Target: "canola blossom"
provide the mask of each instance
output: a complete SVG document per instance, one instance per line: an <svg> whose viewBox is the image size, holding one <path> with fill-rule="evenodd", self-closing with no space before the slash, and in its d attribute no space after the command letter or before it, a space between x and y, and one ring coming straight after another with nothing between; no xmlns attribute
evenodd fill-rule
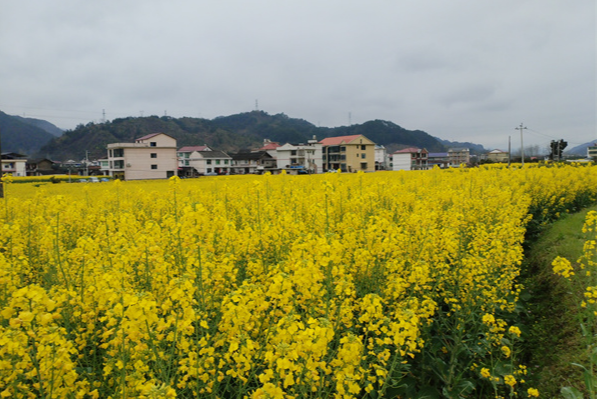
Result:
<svg viewBox="0 0 599 399"><path fill-rule="evenodd" d="M98 184L6 184L0 213L0 397L96 398L123 397L349 398L414 395L432 385L450 396L489 392L538 396L537 389L525 386L526 369L511 357L522 331L511 322L521 288L517 282L523 255L522 244L528 227L547 224L560 213L578 209L596 199L596 168L584 166L507 168L490 168L297 176L235 176L166 181L114 182ZM590 289L585 303L596 301L596 287Z"/></svg>

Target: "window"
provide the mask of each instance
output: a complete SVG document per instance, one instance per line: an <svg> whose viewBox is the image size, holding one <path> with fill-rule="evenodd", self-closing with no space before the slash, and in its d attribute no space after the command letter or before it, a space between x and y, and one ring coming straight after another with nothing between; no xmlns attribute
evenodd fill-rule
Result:
<svg viewBox="0 0 599 399"><path fill-rule="evenodd" d="M361 145L361 150L366 150L366 145Z"/></svg>
<svg viewBox="0 0 599 399"><path fill-rule="evenodd" d="M295 150L291 150L291 155L293 156L297 155L297 151Z"/></svg>
<svg viewBox="0 0 599 399"><path fill-rule="evenodd" d="M157 153L152 153L150 154L151 158L157 158Z"/></svg>
<svg viewBox="0 0 599 399"><path fill-rule="evenodd" d="M361 156L362 159L365 159L366 158L366 154L364 153L362 153Z"/></svg>
<svg viewBox="0 0 599 399"><path fill-rule="evenodd" d="M210 159L209 158L206 162L207 165L211 165L212 163Z"/></svg>
<svg viewBox="0 0 599 399"><path fill-rule="evenodd" d="M230 162L228 160L224 160L224 164L226 165Z"/></svg>
<svg viewBox="0 0 599 399"><path fill-rule="evenodd" d="M157 143L155 142L150 142L150 147L156 147L157 145Z"/></svg>
<svg viewBox="0 0 599 399"><path fill-rule="evenodd" d="M157 165L156 164L152 164L151 167L151 169L155 170L156 168L157 170Z"/></svg>
<svg viewBox="0 0 599 399"><path fill-rule="evenodd" d="M220 165L220 160L216 160L216 165Z"/></svg>
<svg viewBox="0 0 599 399"><path fill-rule="evenodd" d="M123 157L124 155L124 150L122 149L114 149L113 152L113 157L117 158L119 157Z"/></svg>
<svg viewBox="0 0 599 399"><path fill-rule="evenodd" d="M345 146L341 146L340 149L341 152L346 151L346 147Z"/></svg>
<svg viewBox="0 0 599 399"><path fill-rule="evenodd" d="M207 173L211 173L212 172L212 168L208 168L206 169Z"/></svg>
<svg viewBox="0 0 599 399"><path fill-rule="evenodd" d="M123 169L124 167L124 161L122 160L117 160L115 161L114 162L114 169Z"/></svg>
<svg viewBox="0 0 599 399"><path fill-rule="evenodd" d="M189 166L189 160L185 160L184 163L185 166Z"/></svg>

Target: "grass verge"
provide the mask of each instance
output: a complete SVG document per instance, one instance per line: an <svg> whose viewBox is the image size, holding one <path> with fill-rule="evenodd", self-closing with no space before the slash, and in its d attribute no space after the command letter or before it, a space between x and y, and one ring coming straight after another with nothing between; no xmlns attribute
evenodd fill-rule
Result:
<svg viewBox="0 0 599 399"><path fill-rule="evenodd" d="M579 273L567 279L553 273L552 263L557 256L569 259L575 270L579 267L577 261L582 255L585 241L596 237L597 235L581 232L588 211L597 210L596 205L575 214L566 215L554 223L529 245L527 252L522 281L525 288L522 298L526 301L525 306L527 310L526 321L527 327L524 351L531 375L543 398L579 398L589 396L589 375L593 380L596 387L596 312L594 320L585 319L579 303L584 297L589 277L596 287L596 267L591 270L591 276L583 277L584 273ZM592 303L594 310L596 311L596 303ZM587 372L581 367L579 365L586 366Z"/></svg>

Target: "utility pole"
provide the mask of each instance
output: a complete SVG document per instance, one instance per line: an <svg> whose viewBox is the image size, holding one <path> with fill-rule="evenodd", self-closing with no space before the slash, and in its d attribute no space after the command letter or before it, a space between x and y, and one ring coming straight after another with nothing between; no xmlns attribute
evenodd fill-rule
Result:
<svg viewBox="0 0 599 399"><path fill-rule="evenodd" d="M521 123L520 126L515 128L516 130L520 130L521 142L521 157L522 167L524 167L524 156L523 137L523 129L527 129L527 127L523 127L523 123Z"/></svg>
<svg viewBox="0 0 599 399"><path fill-rule="evenodd" d="M511 165L511 136L508 136L508 169Z"/></svg>
<svg viewBox="0 0 599 399"><path fill-rule="evenodd" d="M89 166L88 168L89 163L88 152L87 150L85 151L86 157L86 176L89 176Z"/></svg>
<svg viewBox="0 0 599 399"><path fill-rule="evenodd" d="M1 180L2 176L2 170L3 170L1 158L2 151L1 150L1 134L0 137L0 198L4 198L4 190L3 181Z"/></svg>

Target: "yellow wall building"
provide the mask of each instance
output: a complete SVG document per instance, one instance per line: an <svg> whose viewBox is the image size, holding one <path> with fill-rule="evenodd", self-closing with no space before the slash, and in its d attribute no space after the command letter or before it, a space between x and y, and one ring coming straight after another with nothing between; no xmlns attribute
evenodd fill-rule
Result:
<svg viewBox="0 0 599 399"><path fill-rule="evenodd" d="M351 135L347 136L342 136L326 138L320 141L323 146L322 150L323 166L323 171L340 169L343 172L355 172L359 171L370 172L375 171L375 143L362 135Z"/></svg>

